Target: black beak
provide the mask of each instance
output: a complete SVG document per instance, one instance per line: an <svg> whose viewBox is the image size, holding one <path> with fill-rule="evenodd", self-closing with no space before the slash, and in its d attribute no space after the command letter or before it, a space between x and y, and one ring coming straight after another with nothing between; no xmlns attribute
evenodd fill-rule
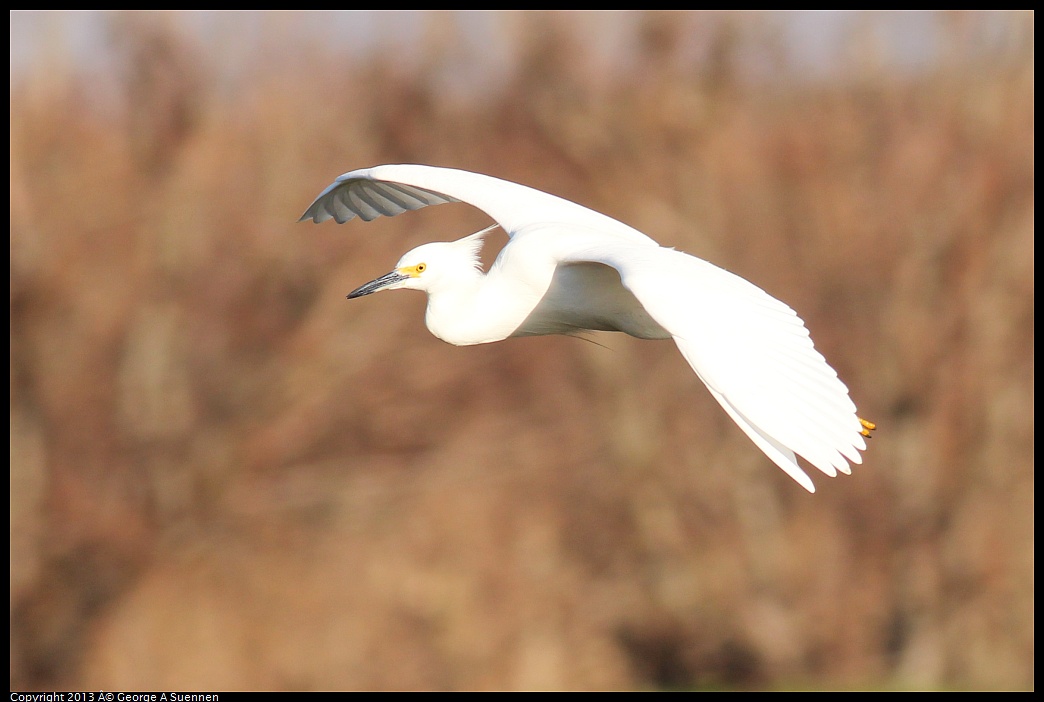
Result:
<svg viewBox="0 0 1044 702"><path fill-rule="evenodd" d="M410 277L397 271L393 271L363 285L347 295L347 299L353 299L377 292L391 285L407 280Z"/></svg>

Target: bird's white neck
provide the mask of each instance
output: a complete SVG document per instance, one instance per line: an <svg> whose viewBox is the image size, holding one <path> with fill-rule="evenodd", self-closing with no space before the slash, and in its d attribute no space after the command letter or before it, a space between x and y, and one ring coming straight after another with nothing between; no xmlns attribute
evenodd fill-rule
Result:
<svg viewBox="0 0 1044 702"><path fill-rule="evenodd" d="M489 343L506 339L514 333L525 318L527 310L525 301L504 293L496 280L490 279L480 271L474 270L472 274L465 277L456 277L452 286L428 289L428 303L425 320L429 331L438 338L450 344L461 346Z"/></svg>

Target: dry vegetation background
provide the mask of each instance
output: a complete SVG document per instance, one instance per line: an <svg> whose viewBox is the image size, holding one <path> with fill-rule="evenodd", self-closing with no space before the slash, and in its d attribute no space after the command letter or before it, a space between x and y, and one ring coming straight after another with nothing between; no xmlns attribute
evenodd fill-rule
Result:
<svg viewBox="0 0 1044 702"><path fill-rule="evenodd" d="M583 52L591 15L505 15L498 29L517 48L505 78L471 95L452 80L468 62L452 15L428 15L420 62L346 55L307 41L272 40L231 82L216 76L220 54L170 14L110 15L107 37L116 60L106 91L57 51L11 85L11 688L163 689L918 688L1032 688L1034 679L1033 406L1034 290L1033 15L941 15L938 61L918 71L899 71L876 53L872 30L853 34L842 81L802 81L777 57L771 25L758 15L638 14L628 70L598 73ZM807 495L759 452L712 400L671 344L597 335L598 345L556 336L459 349L434 340L423 326L423 296L399 292L347 303L343 296L422 241L461 237L488 221L466 205L447 205L367 224L295 224L306 205L339 172L384 162L421 162L482 171L567 196L752 279L796 308L878 432L861 467ZM295 14L266 17L291 29Z"/></svg>

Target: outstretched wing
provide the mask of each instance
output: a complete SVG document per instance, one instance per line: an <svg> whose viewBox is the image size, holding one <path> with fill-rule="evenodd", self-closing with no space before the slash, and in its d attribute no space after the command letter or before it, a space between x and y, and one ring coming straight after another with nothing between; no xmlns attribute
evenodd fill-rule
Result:
<svg viewBox="0 0 1044 702"><path fill-rule="evenodd" d="M298 221L310 220L320 223L332 218L341 224L357 216L369 221L381 215L392 216L431 205L460 201L474 206L490 215L511 237L530 226L552 224L588 227L619 235L636 242L655 243L651 238L617 220L562 198L519 184L485 175L455 169L409 164L405 165L386 165L352 171L341 175L316 198Z"/></svg>
<svg viewBox="0 0 1044 702"><path fill-rule="evenodd" d="M815 347L803 322L791 308L744 279L707 262L672 249L631 246L610 242L560 254L562 262L596 261L616 268L625 287L629 289L653 319L671 334L686 360L733 420L780 467L810 492L814 492L812 481L797 463L796 453L826 474L851 473L849 463L862 463L859 451L866 448L856 410L845 386Z"/></svg>
<svg viewBox="0 0 1044 702"><path fill-rule="evenodd" d="M451 196L403 183L382 181L358 176L374 169L360 170L341 175L316 198L298 221L311 219L317 224L333 218L341 225L359 215L365 221L370 221L380 216L393 216L432 205L460 201Z"/></svg>

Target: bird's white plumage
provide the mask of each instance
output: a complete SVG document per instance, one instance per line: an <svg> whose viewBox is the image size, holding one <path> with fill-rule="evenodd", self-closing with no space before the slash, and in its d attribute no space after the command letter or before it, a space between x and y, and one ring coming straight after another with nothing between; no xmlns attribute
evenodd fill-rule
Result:
<svg viewBox="0 0 1044 702"><path fill-rule="evenodd" d="M746 280L693 256L663 247L644 234L616 220L566 200L525 186L466 171L417 165L387 165L345 173L320 194L300 219L347 221L357 215L367 220L445 202L464 201L488 213L511 237L486 275L475 265L483 231L459 241L427 244L405 254L393 272L357 290L352 297L402 286L428 292L427 326L437 337L462 346L530 334L569 333L586 329L623 331L644 338L672 338L689 364L729 415L766 455L810 492L815 487L796 461L796 453L827 475L850 472L849 463L861 463L864 430L845 386L815 348L801 319L792 309Z"/></svg>

